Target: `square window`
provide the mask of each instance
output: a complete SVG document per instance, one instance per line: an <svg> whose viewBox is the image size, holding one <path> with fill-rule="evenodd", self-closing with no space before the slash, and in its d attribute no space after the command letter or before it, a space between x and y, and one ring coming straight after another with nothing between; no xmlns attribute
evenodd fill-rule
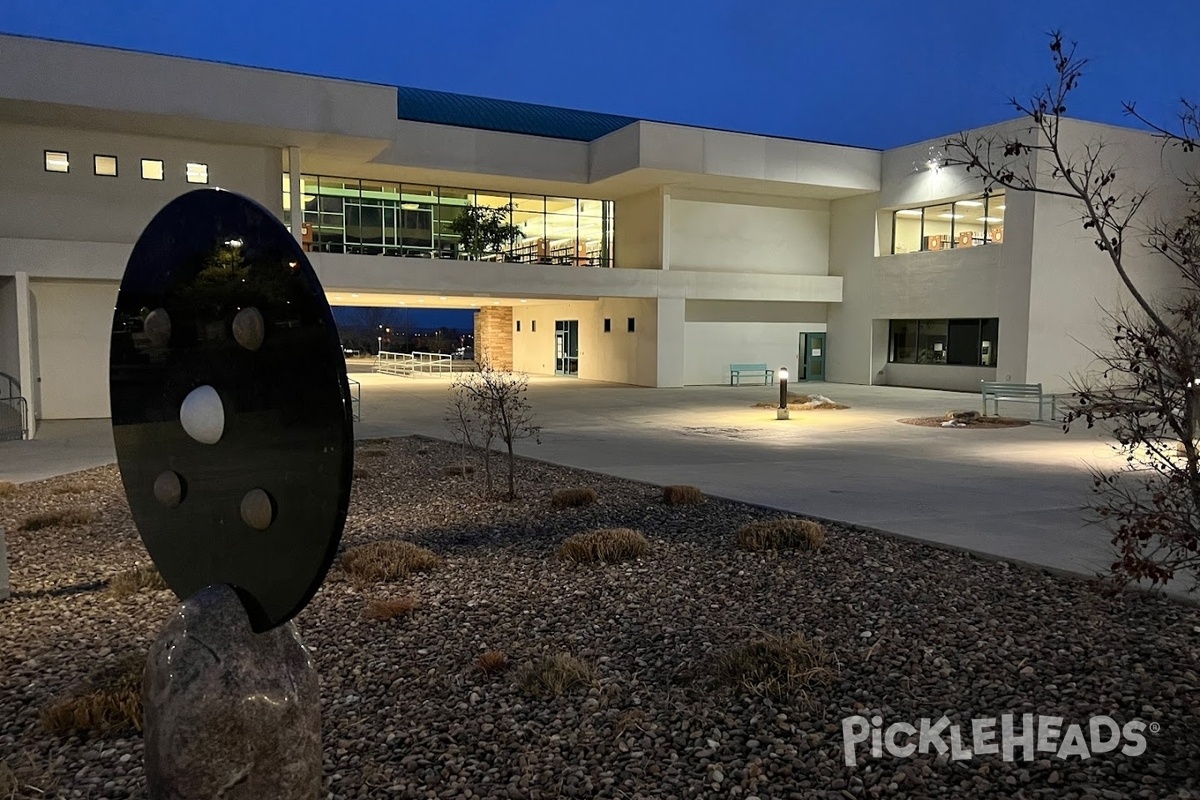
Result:
<svg viewBox="0 0 1200 800"><path fill-rule="evenodd" d="M159 181L164 180L164 161L155 159L141 159L141 177L146 180L154 180Z"/></svg>
<svg viewBox="0 0 1200 800"><path fill-rule="evenodd" d="M186 179L188 183L199 184L205 184L209 183L208 166L204 163L188 162L186 165Z"/></svg>
<svg viewBox="0 0 1200 800"><path fill-rule="evenodd" d="M517 319L516 324L516 331L519 332L521 331L521 321Z"/></svg>
<svg viewBox="0 0 1200 800"><path fill-rule="evenodd" d="M627 319L627 331L631 333L635 332L635 318L631 317Z"/></svg>
<svg viewBox="0 0 1200 800"><path fill-rule="evenodd" d="M69 171L69 154L64 151L50 151L44 151L44 171L66 173Z"/></svg>
<svg viewBox="0 0 1200 800"><path fill-rule="evenodd" d="M611 332L611 319L606 317L603 321L603 329L605 333Z"/></svg>
<svg viewBox="0 0 1200 800"><path fill-rule="evenodd" d="M98 176L103 176L116 177L118 174L118 165L116 156L108 155L94 155L94 174Z"/></svg>

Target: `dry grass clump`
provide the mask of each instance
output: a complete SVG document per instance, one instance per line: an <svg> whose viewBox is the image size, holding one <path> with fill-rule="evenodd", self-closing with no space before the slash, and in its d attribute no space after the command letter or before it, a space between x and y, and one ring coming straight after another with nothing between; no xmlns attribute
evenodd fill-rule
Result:
<svg viewBox="0 0 1200 800"><path fill-rule="evenodd" d="M449 464L441 467L440 473L444 476L463 476L475 473L475 466L470 464Z"/></svg>
<svg viewBox="0 0 1200 800"><path fill-rule="evenodd" d="M419 601L414 597L404 597L389 599L376 599L368 600L363 613L364 617L371 620L385 621L412 614L419 606Z"/></svg>
<svg viewBox="0 0 1200 800"><path fill-rule="evenodd" d="M142 727L142 714L141 695L145 656L131 655L94 676L78 691L60 698L42 711L41 720L44 728L51 733L66 734L77 732L106 731L131 727L140 731Z"/></svg>
<svg viewBox="0 0 1200 800"><path fill-rule="evenodd" d="M824 544L826 537L824 526L812 520L796 518L785 518L751 522L739 530L736 535L737 543L742 550L752 551L794 549L813 551L817 550Z"/></svg>
<svg viewBox="0 0 1200 800"><path fill-rule="evenodd" d="M810 641L800 634L782 635L763 633L746 643L736 647L718 658L715 671L718 682L754 695L778 699L798 695L804 698L813 687L829 685L833 678L833 672L828 666L830 658L819 644Z"/></svg>
<svg viewBox="0 0 1200 800"><path fill-rule="evenodd" d="M10 481L4 480L0 480L0 497L9 496L18 493L18 485ZM4 795L0 793L0 798L4 798Z"/></svg>
<svg viewBox="0 0 1200 800"><path fill-rule="evenodd" d="M164 590L169 588L156 566L152 564L145 564L118 574L110 578L108 586L111 596L118 598L126 597L144 590Z"/></svg>
<svg viewBox="0 0 1200 800"><path fill-rule="evenodd" d="M62 527L86 525L96 521L97 515L94 510L84 507L74 507L37 513L28 517L22 522L21 530L32 531L53 527Z"/></svg>
<svg viewBox="0 0 1200 800"><path fill-rule="evenodd" d="M594 681L594 674L591 666L583 660L564 652L560 652L534 661L523 664L517 675L517 681L522 690L534 697L555 697L573 688L591 685Z"/></svg>
<svg viewBox="0 0 1200 800"><path fill-rule="evenodd" d="M555 508L569 508L586 506L595 503L598 498L597 492L591 488L571 488L554 490L551 497L551 505Z"/></svg>
<svg viewBox="0 0 1200 800"><path fill-rule="evenodd" d="M492 675L505 671L511 665L506 653L501 650L491 650L481 654L476 661L476 666L479 671L487 675Z"/></svg>
<svg viewBox="0 0 1200 800"><path fill-rule="evenodd" d="M354 468L352 473L353 479L363 479L371 477L374 473L370 470L363 468Z"/></svg>
<svg viewBox="0 0 1200 800"><path fill-rule="evenodd" d="M645 554L648 548L648 542L641 533L628 528L596 529L595 530L570 536L561 545L558 552L560 557L579 563L616 563L637 558Z"/></svg>
<svg viewBox="0 0 1200 800"><path fill-rule="evenodd" d="M442 565L443 560L432 551L407 541L397 540L382 540L346 549L341 560L341 566L353 579L365 583L396 580L412 573L432 570Z"/></svg>
<svg viewBox="0 0 1200 800"><path fill-rule="evenodd" d="M0 759L0 800L33 800L52 796L56 796L52 790L59 788L58 781L44 763L30 751L25 752L11 759L16 768L7 761Z"/></svg>
<svg viewBox="0 0 1200 800"><path fill-rule="evenodd" d="M375 448L373 449L366 449L362 450L358 453L358 457L366 459L373 459L382 458L387 456L387 450Z"/></svg>
<svg viewBox="0 0 1200 800"><path fill-rule="evenodd" d="M680 485L664 486L663 499L664 503L672 505L700 504L704 502L704 495L699 489L693 486Z"/></svg>

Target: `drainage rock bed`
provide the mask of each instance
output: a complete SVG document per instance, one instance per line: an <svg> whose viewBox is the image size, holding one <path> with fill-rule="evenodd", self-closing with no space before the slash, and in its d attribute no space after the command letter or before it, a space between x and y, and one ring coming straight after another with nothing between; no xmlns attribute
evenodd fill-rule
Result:
<svg viewBox="0 0 1200 800"><path fill-rule="evenodd" d="M365 583L337 568L297 621L320 675L328 798L696 798L1200 798L1200 610L1159 596L1103 597L1084 582L970 557L848 526L828 525L819 550L746 552L737 547L737 532L747 523L783 516L757 507L709 499L698 505L666 506L659 487L523 460L520 500L510 503L478 498L479 472L447 479L440 468L462 460L458 448L433 440L395 439L361 445L377 455L360 460L343 547L398 537L431 550L441 562L387 583ZM131 523L114 467L21 486L0 502L0 526L6 527L15 596L0 608L0 798L128 798L145 796L141 738L135 727L51 735L39 714L102 668L144 651L176 603L170 591L149 589L118 599L101 582L148 560ZM1153 725L1143 754L1098 753L1087 759L1039 752L1031 761L1006 762L997 754L958 760L936 753L875 757L860 744L855 767L844 764L841 720L854 714L915 725L945 716L969 733L972 718L1050 714L1084 726L1096 714ZM734 653L744 659L752 641L809 642L820 654L764 691L720 679ZM577 564L556 554L572 533L628 527L647 539L645 555L619 563ZM19 530L26 517L77 505L95 510L92 522ZM594 488L597 502L567 509L551 505L556 488ZM370 602L401 600L406 612L381 620L364 614ZM539 674L547 664L571 666L569 677Z"/></svg>

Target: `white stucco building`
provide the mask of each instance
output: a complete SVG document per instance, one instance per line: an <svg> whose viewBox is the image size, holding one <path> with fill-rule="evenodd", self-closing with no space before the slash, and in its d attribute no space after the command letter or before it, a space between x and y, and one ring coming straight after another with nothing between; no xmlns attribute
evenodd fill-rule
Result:
<svg viewBox="0 0 1200 800"><path fill-rule="evenodd" d="M1014 193L983 196L979 181L925 164L942 139L886 151L723 131L35 39L0 37L0 250L0 372L13 378L33 420L108 416L107 353L113 303L128 255L142 228L167 201L197 186L217 186L250 195L278 214L304 244L333 305L477 308L477 350L523 371L660 387L727 383L731 362L763 362L811 379L975 390L982 379L1040 382L1053 392L1089 360L1082 344L1100 343L1099 308L1120 300L1116 278L1065 200ZM523 236L498 261L464 261L448 223L468 204L508 207ZM1075 139L1105 138L1119 153L1127 178L1166 184L1178 166L1153 138L1139 131L1072 122Z"/></svg>

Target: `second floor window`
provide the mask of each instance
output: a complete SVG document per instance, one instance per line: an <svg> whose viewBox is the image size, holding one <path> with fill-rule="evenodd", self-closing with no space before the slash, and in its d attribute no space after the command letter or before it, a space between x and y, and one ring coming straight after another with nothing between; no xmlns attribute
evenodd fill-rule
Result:
<svg viewBox="0 0 1200 800"><path fill-rule="evenodd" d="M892 254L898 254L927 251L938 251L1004 242L1005 195L1001 192L989 195L921 207L895 210L892 215Z"/></svg>

